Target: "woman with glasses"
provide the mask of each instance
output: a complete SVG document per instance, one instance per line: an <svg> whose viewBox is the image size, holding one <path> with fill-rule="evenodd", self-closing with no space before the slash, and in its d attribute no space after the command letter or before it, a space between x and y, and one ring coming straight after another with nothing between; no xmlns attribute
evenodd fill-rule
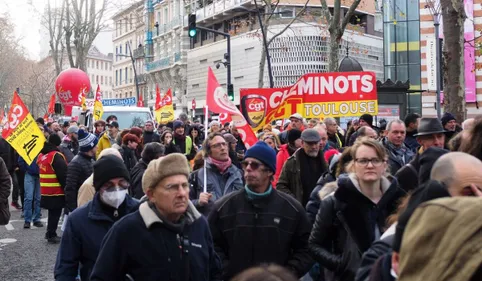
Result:
<svg viewBox="0 0 482 281"><path fill-rule="evenodd" d="M385 229L386 218L396 210L399 199L405 195L404 191L398 187L397 181L392 177L386 175L388 156L384 147L378 141L368 138L363 138L356 141L351 150L352 161L347 168L348 174L339 178L334 192L327 194L323 188L320 192L321 204L309 240L309 246L311 254L324 270L327 280L353 280L360 264L362 255L375 240L379 239Z"/></svg>

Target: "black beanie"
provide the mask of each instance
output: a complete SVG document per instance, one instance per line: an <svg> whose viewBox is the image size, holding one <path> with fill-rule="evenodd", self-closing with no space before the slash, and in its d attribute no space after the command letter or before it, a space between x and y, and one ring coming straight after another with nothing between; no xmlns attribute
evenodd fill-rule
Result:
<svg viewBox="0 0 482 281"><path fill-rule="evenodd" d="M373 126L373 116L369 114L364 114L358 119L361 120L362 120L369 124L371 126Z"/></svg>
<svg viewBox="0 0 482 281"><path fill-rule="evenodd" d="M294 143L297 139L301 138L301 131L297 129L292 129L287 132L288 137L288 143L294 145Z"/></svg>
<svg viewBox="0 0 482 281"><path fill-rule="evenodd" d="M117 156L113 155L105 155L94 163L93 168L94 172L93 182L96 192L106 183L110 180L116 178L123 178L130 182L129 173L122 159Z"/></svg>
<svg viewBox="0 0 482 281"><path fill-rule="evenodd" d="M55 146L60 146L61 142L61 139L59 135L58 137L58 135L54 133L49 136L48 141L49 143Z"/></svg>

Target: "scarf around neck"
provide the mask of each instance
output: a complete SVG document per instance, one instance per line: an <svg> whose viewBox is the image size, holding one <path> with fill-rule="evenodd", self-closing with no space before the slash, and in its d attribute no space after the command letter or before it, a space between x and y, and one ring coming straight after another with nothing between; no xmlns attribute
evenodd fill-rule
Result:
<svg viewBox="0 0 482 281"><path fill-rule="evenodd" d="M259 193L253 192L253 191L249 189L247 185L245 185L245 189L247 197L250 200L254 200L264 198L270 195L272 191L272 185L270 184L269 188L263 193Z"/></svg>
<svg viewBox="0 0 482 281"><path fill-rule="evenodd" d="M208 156L207 162L210 164L214 165L221 173L221 174L225 173L225 172L232 164L231 158L228 158L228 160L224 161L217 160L213 158L209 157Z"/></svg>
<svg viewBox="0 0 482 281"><path fill-rule="evenodd" d="M407 149L404 143L399 147L397 147L392 143L386 139L387 148L404 164L405 164L405 157L407 150Z"/></svg>

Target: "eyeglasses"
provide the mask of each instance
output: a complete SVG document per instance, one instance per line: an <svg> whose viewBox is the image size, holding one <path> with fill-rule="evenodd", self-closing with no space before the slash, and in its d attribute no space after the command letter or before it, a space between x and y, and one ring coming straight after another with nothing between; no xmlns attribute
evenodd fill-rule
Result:
<svg viewBox="0 0 482 281"><path fill-rule="evenodd" d="M257 170L259 167L263 165L263 164L258 162L252 161L242 161L241 164L242 168L245 169L250 165L253 170Z"/></svg>
<svg viewBox="0 0 482 281"><path fill-rule="evenodd" d="M103 190L104 188L106 192L108 192L114 191L118 188L126 189L129 188L130 185L128 181L122 180L117 184L111 183L113 182L108 182L101 187Z"/></svg>
<svg viewBox="0 0 482 281"><path fill-rule="evenodd" d="M372 159L364 158L357 158L359 159L355 159L355 161L358 165L367 167L369 162L370 163L375 167L377 167L381 166L381 164L385 162L385 161L378 158L370 158Z"/></svg>
<svg viewBox="0 0 482 281"><path fill-rule="evenodd" d="M211 145L212 148L216 148L217 149L223 147L227 147L227 143L225 142L220 142L222 143L218 143Z"/></svg>
<svg viewBox="0 0 482 281"><path fill-rule="evenodd" d="M178 184L168 184L164 186L164 189L169 192L172 193L176 192L181 188L185 191L189 190L189 183L185 182L186 183Z"/></svg>

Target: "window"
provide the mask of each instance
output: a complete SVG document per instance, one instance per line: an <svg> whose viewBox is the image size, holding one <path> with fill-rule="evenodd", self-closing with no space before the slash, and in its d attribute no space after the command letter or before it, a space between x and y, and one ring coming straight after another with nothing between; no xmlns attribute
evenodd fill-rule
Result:
<svg viewBox="0 0 482 281"><path fill-rule="evenodd" d="M96 69L99 69L99 61L96 61Z"/></svg>
<svg viewBox="0 0 482 281"><path fill-rule="evenodd" d="M99 76L97 74L96 79L96 84L99 84Z"/></svg>
<svg viewBox="0 0 482 281"><path fill-rule="evenodd" d="M168 8L166 7L164 8L164 12L163 23L166 24L167 24L168 14Z"/></svg>
<svg viewBox="0 0 482 281"><path fill-rule="evenodd" d="M122 34L122 20L119 20L118 24L119 36L123 35Z"/></svg>
<svg viewBox="0 0 482 281"><path fill-rule="evenodd" d="M118 70L115 70L115 86L118 86Z"/></svg>
<svg viewBox="0 0 482 281"><path fill-rule="evenodd" d="M95 81L95 77L92 73L91 78L91 83L93 83Z"/></svg>
<svg viewBox="0 0 482 281"><path fill-rule="evenodd" d="M104 63L102 60L100 63L100 69L102 70L104 67Z"/></svg>
<svg viewBox="0 0 482 281"><path fill-rule="evenodd" d="M115 54L115 61L119 60L118 59L118 55L117 57L118 52L118 48L116 45Z"/></svg>
<svg viewBox="0 0 482 281"><path fill-rule="evenodd" d="M281 7L277 12L281 13L279 14L280 18L294 18L295 16L295 8L293 7Z"/></svg>
<svg viewBox="0 0 482 281"><path fill-rule="evenodd" d="M112 85L112 77L109 77L109 85Z"/></svg>
<svg viewBox="0 0 482 281"><path fill-rule="evenodd" d="M132 26L133 18L131 13L129 21L130 26L130 30L134 29L133 28Z"/></svg>
<svg viewBox="0 0 482 281"><path fill-rule="evenodd" d="M119 50L119 54L123 54L122 51L122 45L120 45ZM122 58L121 56L120 59Z"/></svg>
<svg viewBox="0 0 482 281"><path fill-rule="evenodd" d="M128 55L128 43L126 43L125 46L125 54Z"/></svg>
<svg viewBox="0 0 482 281"><path fill-rule="evenodd" d="M120 69L119 72L119 85L122 85L122 69Z"/></svg>
<svg viewBox="0 0 482 281"><path fill-rule="evenodd" d="M157 23L160 24L161 24L161 13L159 10L157 13Z"/></svg>
<svg viewBox="0 0 482 281"><path fill-rule="evenodd" d="M128 69L129 68L125 67L125 83L128 83Z"/></svg>
<svg viewBox="0 0 482 281"><path fill-rule="evenodd" d="M129 97L132 97L132 91L129 92ZM127 93L126 92L126 94L127 94Z"/></svg>
<svg viewBox="0 0 482 281"><path fill-rule="evenodd" d="M100 84L103 85L104 83L104 76L101 76L101 79Z"/></svg>

